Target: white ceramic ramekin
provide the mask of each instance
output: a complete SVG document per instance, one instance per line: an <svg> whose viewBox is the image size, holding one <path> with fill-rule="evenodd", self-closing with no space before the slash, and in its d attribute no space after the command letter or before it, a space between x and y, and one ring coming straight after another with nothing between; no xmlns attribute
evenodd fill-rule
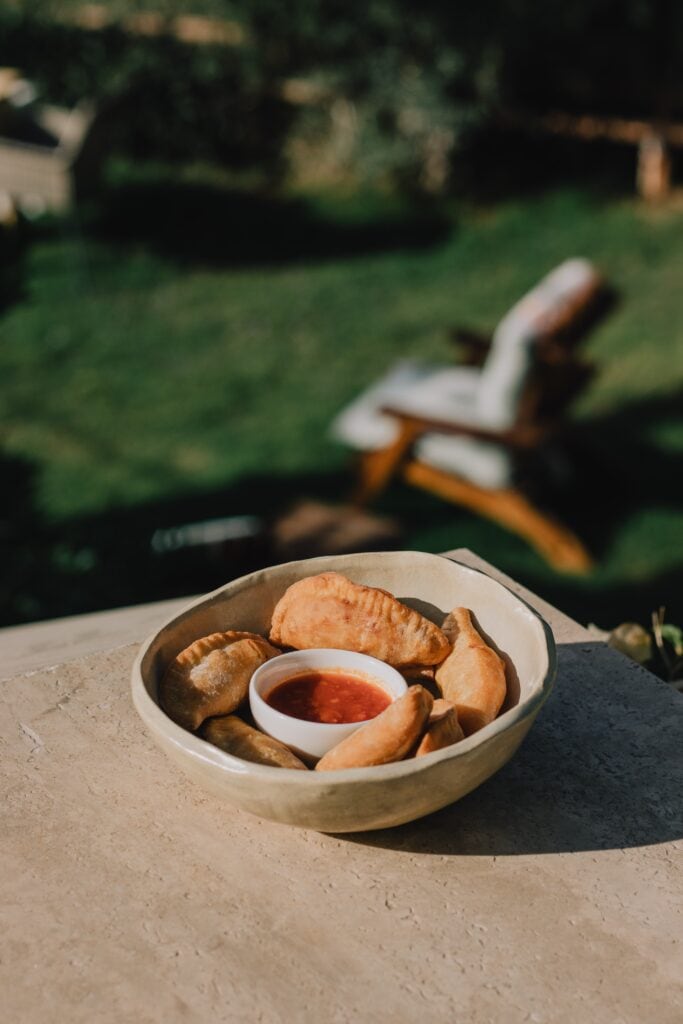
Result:
<svg viewBox="0 0 683 1024"><path fill-rule="evenodd" d="M406 692L407 683L398 671L380 660L360 653L335 649L311 649L291 652L274 658L260 666L253 675L250 683L249 696L251 711L257 725L265 732L284 743L300 756L310 761L319 759L329 750L359 728L364 722L333 724L305 721L280 712L267 703L264 699L273 688L286 679L306 671L338 669L359 673L377 683L395 700Z"/></svg>

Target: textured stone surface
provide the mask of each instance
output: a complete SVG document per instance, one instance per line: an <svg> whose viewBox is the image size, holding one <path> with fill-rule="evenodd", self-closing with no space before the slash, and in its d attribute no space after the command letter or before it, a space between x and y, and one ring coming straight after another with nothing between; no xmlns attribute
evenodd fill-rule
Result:
<svg viewBox="0 0 683 1024"><path fill-rule="evenodd" d="M532 600L553 624L559 645L560 669L555 690L515 760L479 790L436 815L394 830L344 837L326 836L270 824L236 811L195 788L153 747L131 706L128 681L134 645L0 683L0 732L2 775L1 885L4 910L0 962L4 1020L23 1022L280 1021L576 1022L581 1021L679 1023L683 1014L681 975L683 698L642 670L593 640L572 621Z"/></svg>
<svg viewBox="0 0 683 1024"><path fill-rule="evenodd" d="M0 630L0 648L2 652L0 679L47 666L54 666L100 650L108 650L134 642L139 642L156 630L165 619L178 612L191 598L180 598L148 605L67 617L46 622L4 628Z"/></svg>

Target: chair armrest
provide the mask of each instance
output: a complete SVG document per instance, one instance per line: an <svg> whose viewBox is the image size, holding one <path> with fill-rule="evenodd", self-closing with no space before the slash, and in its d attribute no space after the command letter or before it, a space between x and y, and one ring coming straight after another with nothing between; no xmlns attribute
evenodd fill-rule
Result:
<svg viewBox="0 0 683 1024"><path fill-rule="evenodd" d="M404 428L412 427L412 433L416 437L425 432L435 432L468 437L479 440L489 441L508 447L522 449L533 448L551 432L551 425L545 421L526 425L517 425L506 430L495 431L448 419L413 415L391 405L384 405L380 412L397 418Z"/></svg>

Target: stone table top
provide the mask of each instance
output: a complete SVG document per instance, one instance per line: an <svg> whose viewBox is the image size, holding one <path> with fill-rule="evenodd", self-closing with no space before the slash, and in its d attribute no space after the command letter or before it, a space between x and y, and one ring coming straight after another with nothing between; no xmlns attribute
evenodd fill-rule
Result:
<svg viewBox="0 0 683 1024"><path fill-rule="evenodd" d="M555 630L560 665L555 690L519 752L501 772L463 800L425 819L391 830L340 837L287 828L243 814L194 787L150 741L131 705L128 676L139 641L177 608L175 603L0 632L15 664L31 670L0 683L3 925L0 943L2 1018L17 1024L191 1022L482 1022L651 1022L677 1024L683 1019L682 957L683 697L592 637L578 625L465 550L451 554L499 578L541 611ZM74 660L56 664L54 654L66 648Z"/></svg>

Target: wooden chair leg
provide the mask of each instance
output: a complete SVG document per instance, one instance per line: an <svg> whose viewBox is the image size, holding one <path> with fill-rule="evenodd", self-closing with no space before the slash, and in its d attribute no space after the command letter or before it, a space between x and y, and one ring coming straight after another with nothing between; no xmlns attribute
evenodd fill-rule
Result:
<svg viewBox="0 0 683 1024"><path fill-rule="evenodd" d="M385 488L405 457L420 430L413 422L402 422L396 440L386 448L363 453L360 457L358 473L358 482L351 498L353 504L364 505L370 502Z"/></svg>
<svg viewBox="0 0 683 1024"><path fill-rule="evenodd" d="M407 482L474 511L498 523L519 535L538 551L547 562L560 571L583 573L589 571L593 565L593 560L581 541L566 527L539 510L521 493L513 489L487 490L462 479L416 461L411 461L404 468L403 474Z"/></svg>

